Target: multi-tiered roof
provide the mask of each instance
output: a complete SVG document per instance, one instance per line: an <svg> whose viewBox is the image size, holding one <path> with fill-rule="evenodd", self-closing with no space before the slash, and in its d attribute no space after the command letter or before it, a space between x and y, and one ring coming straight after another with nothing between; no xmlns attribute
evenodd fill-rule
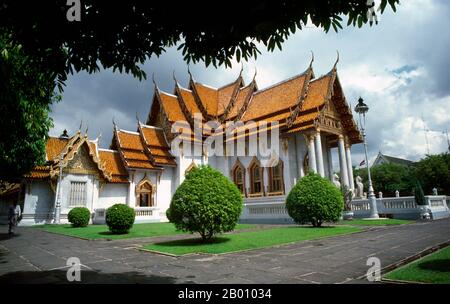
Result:
<svg viewBox="0 0 450 304"><path fill-rule="evenodd" d="M156 85L151 109L147 119L147 126L139 122L136 132L119 129L114 123L113 141L109 149L99 149L96 141L91 141L79 132L70 138L49 138L46 147L46 164L34 168L26 177L32 179L51 179L58 175L60 166L66 164L82 151L89 158L103 180L114 183L127 183L129 169L163 170L164 166L176 166L175 158L170 153L170 143L176 134L172 132L172 125L183 120L188 128L194 129L196 122L195 117L201 115L202 139L194 138L192 132L190 138L201 142L203 138L211 134L212 128L206 127L205 122L213 120L223 125L231 121L256 122L256 124L276 122L281 134L312 131L319 128L325 130L330 144L335 145L339 135L346 135L348 144L361 143L361 135L353 118L351 110L347 103L339 81L335 64L329 73L318 78L314 74L311 63L307 69L302 73L264 89L258 89L254 76L249 84L245 84L241 72L235 81L218 88L214 88L196 81L189 71L189 84L187 88L182 87L175 78L175 88L173 94L161 91Z"/></svg>
<svg viewBox="0 0 450 304"><path fill-rule="evenodd" d="M169 140L174 137L170 127L174 123L178 121L186 121L191 129L195 128L194 114L201 114L203 122L214 120L224 124L229 121L256 122L278 122L281 133L291 133L316 129L319 125L325 109L333 109L341 124L337 128L347 135L350 144L361 142L361 137L356 124L353 119L351 110L346 101L337 74L336 64L330 72L316 79L311 65L302 73L264 89L259 90L254 77L246 86L240 73L236 80L219 88L214 88L195 81L190 71L188 88L183 87L175 80L175 88L173 94L160 90L156 84L152 105L146 124L161 126ZM204 136L210 135L204 125Z"/></svg>

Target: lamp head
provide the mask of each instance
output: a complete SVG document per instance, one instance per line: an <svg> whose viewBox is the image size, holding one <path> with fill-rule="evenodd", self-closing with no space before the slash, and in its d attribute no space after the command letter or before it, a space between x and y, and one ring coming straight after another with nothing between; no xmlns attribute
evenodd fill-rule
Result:
<svg viewBox="0 0 450 304"><path fill-rule="evenodd" d="M358 114L363 114L363 115L368 112L369 108L364 102L364 100L360 97L359 96L358 103L355 107L355 112L360 113Z"/></svg>

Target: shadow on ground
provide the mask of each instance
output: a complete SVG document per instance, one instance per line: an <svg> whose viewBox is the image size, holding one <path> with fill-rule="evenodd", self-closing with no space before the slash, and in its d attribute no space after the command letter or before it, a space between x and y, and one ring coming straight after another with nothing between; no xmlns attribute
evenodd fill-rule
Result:
<svg viewBox="0 0 450 304"><path fill-rule="evenodd" d="M195 246L209 245L216 244L225 243L229 241L230 241L230 239L226 237L216 237L214 238L209 240L205 242L200 238L195 238L185 239L170 241L158 242L154 244L156 245L173 246L177 247L188 246L186 247Z"/></svg>
<svg viewBox="0 0 450 304"><path fill-rule="evenodd" d="M450 272L450 259L436 259L438 260L426 261L418 264L419 268L426 270L429 270L441 272Z"/></svg>
<svg viewBox="0 0 450 304"><path fill-rule="evenodd" d="M0 233L0 241L6 240L18 237L21 235L17 233L15 233L11 234L7 233Z"/></svg>
<svg viewBox="0 0 450 304"><path fill-rule="evenodd" d="M21 271L8 273L0 277L0 284L163 284L186 283L194 283L191 281L177 282L176 278L159 276L148 274L149 275L137 272L115 273L104 273L85 270L81 270L81 282L69 282L66 277L67 269L58 269L60 270L38 271Z"/></svg>

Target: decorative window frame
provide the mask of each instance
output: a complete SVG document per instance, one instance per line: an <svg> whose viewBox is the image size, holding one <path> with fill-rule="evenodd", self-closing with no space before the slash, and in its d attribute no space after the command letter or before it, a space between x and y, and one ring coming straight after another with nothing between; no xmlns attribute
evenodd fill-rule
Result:
<svg viewBox="0 0 450 304"><path fill-rule="evenodd" d="M135 199L136 197L135 203L135 207L140 208L140 201L139 197L142 192L140 190L143 185L146 184L150 185L151 189L150 204L151 205L147 207L156 207L157 203L155 199L156 195L157 188L155 184L145 175L143 179L136 185L135 190Z"/></svg>
<svg viewBox="0 0 450 304"><path fill-rule="evenodd" d="M264 171L259 160L254 156L247 169L248 171L250 183L248 197L258 197L265 196L264 177ZM254 192L253 172L252 173L253 169L254 166L258 166L259 168L261 179L261 192Z"/></svg>
<svg viewBox="0 0 450 304"><path fill-rule="evenodd" d="M284 162L278 156L278 160L276 164L271 163L271 166L267 167L268 183L268 190L267 195L270 196L284 195L285 194L284 173ZM274 191L273 188L273 169L280 164L281 176L281 191Z"/></svg>
<svg viewBox="0 0 450 304"><path fill-rule="evenodd" d="M241 192L241 193L243 197L247 197L246 178L246 171L245 166L241 163L239 159L237 159L230 172L230 175L233 182L236 185L235 173L236 169L240 168L242 171L243 177L243 192Z"/></svg>

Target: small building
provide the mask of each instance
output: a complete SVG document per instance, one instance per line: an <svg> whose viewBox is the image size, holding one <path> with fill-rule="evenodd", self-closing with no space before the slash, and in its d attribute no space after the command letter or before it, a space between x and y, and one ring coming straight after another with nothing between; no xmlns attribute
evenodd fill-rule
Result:
<svg viewBox="0 0 450 304"><path fill-rule="evenodd" d="M411 167L414 163L413 161L401 158L390 156L383 154L380 151L372 164L372 166L371 167L382 164L386 163L391 164L396 164L409 167L410 165Z"/></svg>
<svg viewBox="0 0 450 304"><path fill-rule="evenodd" d="M114 124L112 144L107 149L98 147L98 139L91 140L79 131L74 135L49 138L46 147L46 163L35 168L22 179L19 202L23 210L22 224L35 224L53 221L58 198L61 205L61 222L66 221L68 212L75 206L83 206L92 211L94 222L101 222L106 208L117 203L126 204L136 209L137 221L167 221L166 214L172 195L191 169L204 164L211 165L233 181L241 192L246 204L257 203L284 202L286 195L297 181L311 170L333 181L332 150L337 148L339 157L340 183L354 189L351 155L351 146L362 142L362 138L344 94L337 72L336 63L331 71L320 77L315 77L311 63L304 72L266 88L259 90L255 78L246 85L240 73L232 83L216 88L197 82L190 73L188 87L182 87L175 79L174 92L161 92L156 83L150 111L145 123L137 122L135 131L123 130ZM229 125L234 128L229 132Z"/></svg>

